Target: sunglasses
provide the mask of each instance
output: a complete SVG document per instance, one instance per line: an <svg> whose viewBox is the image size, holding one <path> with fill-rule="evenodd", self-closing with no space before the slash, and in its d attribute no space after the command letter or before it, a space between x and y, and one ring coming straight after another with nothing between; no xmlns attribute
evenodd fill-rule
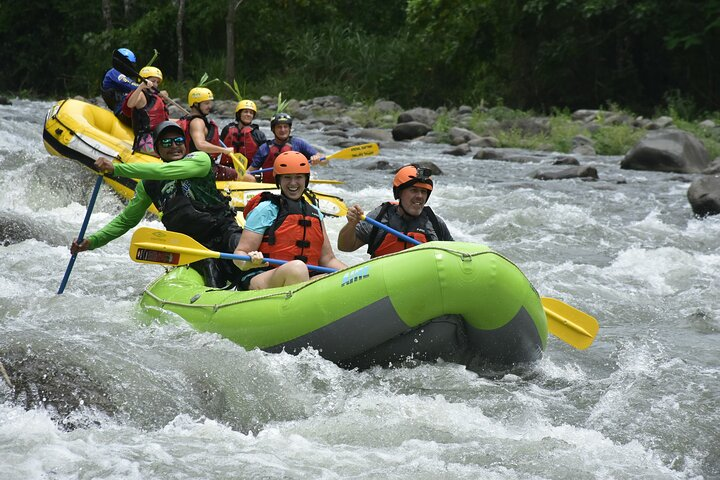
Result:
<svg viewBox="0 0 720 480"><path fill-rule="evenodd" d="M158 141L160 146L167 148L171 146L172 146L173 142L176 145L183 145L185 142L185 137L183 136L177 136L179 137L171 138L163 138Z"/></svg>

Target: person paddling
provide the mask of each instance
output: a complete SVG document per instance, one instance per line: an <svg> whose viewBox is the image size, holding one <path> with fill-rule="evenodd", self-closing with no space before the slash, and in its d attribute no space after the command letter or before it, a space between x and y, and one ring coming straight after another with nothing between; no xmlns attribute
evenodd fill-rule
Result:
<svg viewBox="0 0 720 480"><path fill-rule="evenodd" d="M113 112L118 119L127 126L132 126L131 118L123 113L121 109L125 97L131 92L138 87L138 83L114 68L110 68L105 74L102 81L101 90L101 95L106 104ZM119 48L114 52L125 58L133 68L136 62L135 54L130 50L126 48Z"/></svg>
<svg viewBox="0 0 720 480"><path fill-rule="evenodd" d="M188 152L203 151L214 157L220 154L230 155L234 150L230 147L221 146L218 125L212 120L207 117L212 110L214 97L212 90L205 87L195 87L188 92L188 104L190 108L190 114L181 118L180 123L185 128L186 145ZM213 161L213 168L217 180L237 180L241 179L245 181L254 182L255 178L251 175L242 176L235 169L219 165Z"/></svg>
<svg viewBox="0 0 720 480"><path fill-rule="evenodd" d="M159 86L163 79L161 70L152 66L145 66L138 72L143 82L130 94L125 99L122 106L122 112L132 119L133 131L135 135L133 146L133 152L138 152L158 156L153 144L152 132L161 122L169 120L168 109L166 105L167 93L158 91Z"/></svg>
<svg viewBox="0 0 720 480"><path fill-rule="evenodd" d="M243 229L237 224L235 210L230 207L228 198L220 194L217 190L210 157L207 153L199 151L186 154L184 131L176 122L164 121L153 132L154 145L163 163L115 163L105 158L99 158L94 164L100 172L120 177L142 179L137 183L134 196L120 214L101 229L80 242L75 239L70 248L72 254L98 248L123 235L142 220L148 208L153 204L162 214L161 219L166 229L188 235L209 249L229 253L235 250ZM228 281L235 282L239 272L230 260L205 259L190 265L202 274L206 284L211 287L224 287Z"/></svg>
<svg viewBox="0 0 720 480"><path fill-rule="evenodd" d="M433 182L430 169L411 164L399 168L393 180L393 194L396 202L385 202L373 210L368 216L422 243L435 240L454 241L444 221L435 214L426 204L433 189ZM347 222L339 232L337 246L340 251L349 252L354 251L364 245L368 245L368 253L371 258L404 250L415 245L399 239L397 236L361 220L365 213L358 204L349 208L346 216Z"/></svg>
<svg viewBox="0 0 720 480"><path fill-rule="evenodd" d="M251 261L234 261L238 268L246 272L241 278L237 289L254 290L294 284L309 280L307 264L339 269L347 268L345 264L336 258L323 223L323 216L318 207L304 198L307 193L313 199L312 191L307 190L310 176L310 162L301 152L288 151L279 154L273 164L276 184L281 191L280 195L265 192L251 199L244 210L247 224L234 254L251 256ZM288 261L279 267L272 267L263 262L264 257Z"/></svg>
<svg viewBox="0 0 720 480"><path fill-rule="evenodd" d="M267 142L266 136L253 121L257 113L257 107L254 101L248 100L240 100L237 105L235 111L235 121L226 125L221 132L220 137L225 145L233 148L234 152L239 153L246 157L248 160L252 160L259 147ZM232 161L229 157L223 156L221 162L223 165L233 166Z"/></svg>
<svg viewBox="0 0 720 480"><path fill-rule="evenodd" d="M323 157L318 151L307 142L300 138L291 136L291 132L293 120L289 114L285 113L277 113L272 116L270 124L274 139L266 142L260 146L257 152L254 156L248 170L249 174L257 170L273 167L275 159L282 153L288 151L294 151L300 153L313 164L320 162ZM267 183L274 183L274 171L262 172L262 182Z"/></svg>

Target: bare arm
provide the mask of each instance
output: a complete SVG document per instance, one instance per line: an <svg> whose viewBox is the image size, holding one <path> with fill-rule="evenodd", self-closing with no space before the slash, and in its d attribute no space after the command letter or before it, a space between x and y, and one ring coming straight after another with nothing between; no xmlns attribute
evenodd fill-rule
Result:
<svg viewBox="0 0 720 480"><path fill-rule="evenodd" d="M139 85L129 96L127 102L127 106L130 108L134 108L139 109L144 108L147 104L147 100L143 92L147 88L149 88L149 85L143 81Z"/></svg>
<svg viewBox="0 0 720 480"><path fill-rule="evenodd" d="M233 260L234 264L241 270L247 270L259 267L263 265L262 261L263 257L262 253L258 251L261 243L263 235L246 229L244 229L239 242L234 252L237 255L249 255L252 259L251 261Z"/></svg>
<svg viewBox="0 0 720 480"><path fill-rule="evenodd" d="M201 118L194 118L190 124L189 133L197 149L210 154L223 153L230 155L234 150L230 147L222 147L208 142L205 138L207 131L205 124Z"/></svg>
<svg viewBox="0 0 720 480"><path fill-rule="evenodd" d="M355 232L355 227L360 221L364 213L358 205L354 205L349 208L346 216L347 222L341 229L338 236L337 246L340 251L351 252L356 250L366 243L359 238L358 238Z"/></svg>

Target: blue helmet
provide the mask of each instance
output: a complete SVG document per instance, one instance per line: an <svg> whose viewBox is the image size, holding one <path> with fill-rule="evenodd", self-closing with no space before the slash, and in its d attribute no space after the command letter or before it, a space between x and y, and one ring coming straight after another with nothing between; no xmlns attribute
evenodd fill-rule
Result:
<svg viewBox="0 0 720 480"><path fill-rule="evenodd" d="M134 53L130 50L126 48L121 48L117 50L117 51L131 62L136 64L136 58Z"/></svg>

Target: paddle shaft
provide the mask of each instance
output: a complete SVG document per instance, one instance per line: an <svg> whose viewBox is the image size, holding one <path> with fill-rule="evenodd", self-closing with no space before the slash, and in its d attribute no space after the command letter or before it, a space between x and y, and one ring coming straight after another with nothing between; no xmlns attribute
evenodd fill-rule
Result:
<svg viewBox="0 0 720 480"><path fill-rule="evenodd" d="M363 215L362 220L366 221L371 224L392 234L405 241L414 245L419 245L423 242L421 242L396 230L372 218Z"/></svg>
<svg viewBox="0 0 720 480"><path fill-rule="evenodd" d="M98 175L86 212L85 217L78 235L77 242L78 244L82 242L86 231L93 208L101 186L103 182L103 175ZM57 294L62 294L67 284L77 256L77 253L72 255L58 290Z"/></svg>
<svg viewBox="0 0 720 480"><path fill-rule="evenodd" d="M250 261L252 257L245 255L240 255L221 252L218 252L221 259L237 260L241 260ZM305 264L309 270L316 271L324 273L332 273L338 270L332 268L313 265ZM278 259L268 258L263 258L263 261L271 264L280 265L287 263L287 261Z"/></svg>

